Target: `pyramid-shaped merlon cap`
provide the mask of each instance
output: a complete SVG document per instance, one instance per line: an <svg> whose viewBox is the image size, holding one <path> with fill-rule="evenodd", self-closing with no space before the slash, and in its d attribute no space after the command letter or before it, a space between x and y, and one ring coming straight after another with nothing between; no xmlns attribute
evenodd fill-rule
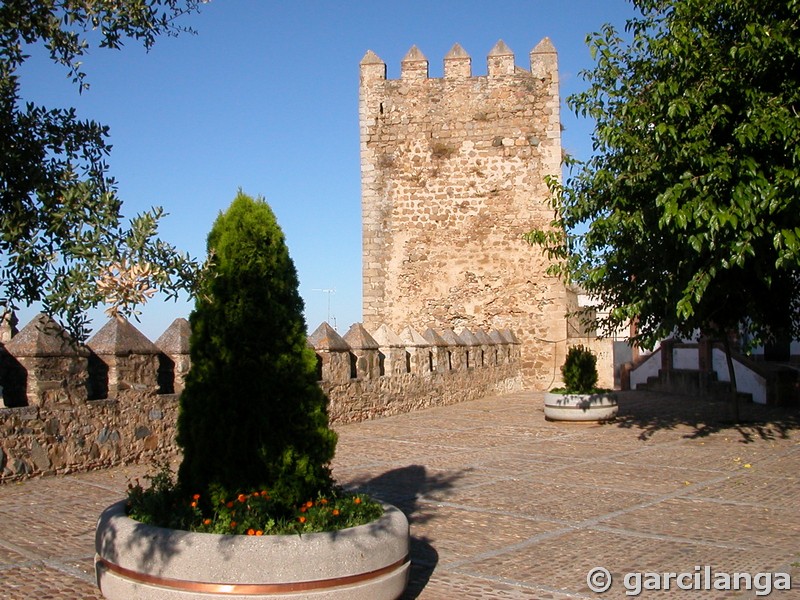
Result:
<svg viewBox="0 0 800 600"><path fill-rule="evenodd" d="M498 330L494 329L488 333L489 336L493 344L507 344L509 343Z"/></svg>
<svg viewBox="0 0 800 600"><path fill-rule="evenodd" d="M401 62L427 62L427 58L425 56L415 44L409 50Z"/></svg>
<svg viewBox="0 0 800 600"><path fill-rule="evenodd" d="M430 345L428 341L420 334L410 326L406 326L399 334L399 336L403 342L408 347L424 347Z"/></svg>
<svg viewBox="0 0 800 600"><path fill-rule="evenodd" d="M456 42L444 59L444 76L447 78L459 78L471 76L471 59L464 49Z"/></svg>
<svg viewBox="0 0 800 600"><path fill-rule="evenodd" d="M451 346L463 346L467 345L450 327L441 331L441 337Z"/></svg>
<svg viewBox="0 0 800 600"><path fill-rule="evenodd" d="M65 329L48 315L40 313L12 338L5 346L6 350L15 357L77 356L82 354L78 345Z"/></svg>
<svg viewBox="0 0 800 600"><path fill-rule="evenodd" d="M343 337L352 349L371 350L375 350L379 349L379 345L366 330L361 323L354 323Z"/></svg>
<svg viewBox="0 0 800 600"><path fill-rule="evenodd" d="M159 349L125 318L112 318L86 343L95 354L104 355L125 356L131 354L160 354Z"/></svg>
<svg viewBox="0 0 800 600"><path fill-rule="evenodd" d="M313 349L323 351L349 351L350 347L347 343L327 322L323 322L308 338L308 343Z"/></svg>
<svg viewBox="0 0 800 600"><path fill-rule="evenodd" d="M425 340L432 346L446 346L449 344L447 342L441 335L431 328L428 328L422 335Z"/></svg>
<svg viewBox="0 0 800 600"><path fill-rule="evenodd" d="M156 341L155 344L164 354L189 354L191 330L188 320L184 318L177 318L172 323Z"/></svg>
<svg viewBox="0 0 800 600"><path fill-rule="evenodd" d="M471 59L469 55L459 43L455 43L449 51L445 56L445 60L466 60Z"/></svg>
<svg viewBox="0 0 800 600"><path fill-rule="evenodd" d="M518 339L515 335L512 330L508 329L503 329L500 333L509 343L514 344L518 344L520 343Z"/></svg>
<svg viewBox="0 0 800 600"><path fill-rule="evenodd" d="M385 65L384 61L376 54L372 50L368 50L360 62L360 65Z"/></svg>
<svg viewBox="0 0 800 600"><path fill-rule="evenodd" d="M514 52L508 47L501 38L490 51L488 55L489 57L504 56L514 56Z"/></svg>
<svg viewBox="0 0 800 600"><path fill-rule="evenodd" d="M385 324L383 324L371 334L373 339L378 343L380 347L405 347L405 344L401 338L390 328Z"/></svg>
<svg viewBox="0 0 800 600"><path fill-rule="evenodd" d="M458 332L458 337L463 341L465 345L470 346L478 346L482 344L477 337L467 328L465 328Z"/></svg>
<svg viewBox="0 0 800 600"><path fill-rule="evenodd" d="M360 76L362 84L369 82L384 80L386 79L387 69L385 63L373 52L369 49L360 62Z"/></svg>
<svg viewBox="0 0 800 600"><path fill-rule="evenodd" d="M475 337L479 340L482 345L490 345L494 342L484 330L479 328L474 333Z"/></svg>
<svg viewBox="0 0 800 600"><path fill-rule="evenodd" d="M545 37L537 44L531 52L531 54L556 54L557 52L549 37Z"/></svg>

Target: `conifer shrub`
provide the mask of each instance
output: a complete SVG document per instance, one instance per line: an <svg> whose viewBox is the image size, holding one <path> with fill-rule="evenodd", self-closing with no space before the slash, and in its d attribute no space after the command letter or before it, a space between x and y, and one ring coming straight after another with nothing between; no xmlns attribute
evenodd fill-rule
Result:
<svg viewBox="0 0 800 600"><path fill-rule="evenodd" d="M570 347L564 363L561 369L562 376L567 392L582 393L591 393L595 391L598 378L596 366L596 358L590 350L581 345Z"/></svg>
<svg viewBox="0 0 800 600"><path fill-rule="evenodd" d="M192 332L190 346L192 364L180 401L177 441L184 451L176 482L185 495L199 495L204 498L268 490L276 511L288 513L307 500L332 494L335 488L329 466L334 454L337 435L329 427L327 407L328 400L316 381L316 357L308 346L296 271L274 214L265 201L249 197L240 191L226 212L219 215L206 241L211 259L210 272L196 298L196 306L190 318Z"/></svg>

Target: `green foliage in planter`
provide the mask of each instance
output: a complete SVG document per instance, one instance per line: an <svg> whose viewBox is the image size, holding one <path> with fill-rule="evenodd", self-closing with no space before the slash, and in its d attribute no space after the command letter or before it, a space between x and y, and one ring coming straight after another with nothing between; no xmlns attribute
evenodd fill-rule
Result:
<svg viewBox="0 0 800 600"><path fill-rule="evenodd" d="M205 499L215 487L233 493L269 489L277 511L288 513L307 499L330 494L334 486L329 466L335 450L336 434L328 427L327 398L316 382L316 356L307 346L306 330L296 271L272 210L262 199L255 200L240 191L227 211L219 215L209 235L207 245L212 264L198 296L190 319L192 330L190 349L192 364L180 402L177 440L185 455L178 471L178 486L187 498L199 493Z"/></svg>
<svg viewBox="0 0 800 600"><path fill-rule="evenodd" d="M128 517L143 523L174 529L204 533L246 535L284 535L334 531L364 524L377 520L383 513L383 506L362 494L347 493L337 486L328 494L319 494L314 498L288 508L284 506L266 489L230 494L214 484L208 493L187 495L180 490L168 465L162 465L157 474L144 476L150 483L145 487L138 481L129 484L127 508Z"/></svg>
<svg viewBox="0 0 800 600"><path fill-rule="evenodd" d="M592 393L595 389L597 383L598 375L596 367L596 358L591 351L581 345L570 347L564 364L561 369L562 376L567 392L582 393Z"/></svg>

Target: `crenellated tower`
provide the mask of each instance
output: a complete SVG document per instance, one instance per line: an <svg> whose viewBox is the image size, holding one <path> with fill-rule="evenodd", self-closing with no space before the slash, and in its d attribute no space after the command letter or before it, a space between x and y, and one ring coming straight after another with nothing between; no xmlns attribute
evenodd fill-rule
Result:
<svg viewBox="0 0 800 600"><path fill-rule="evenodd" d="M427 57L414 45L402 60L399 80L386 79L386 64L370 50L360 62L360 119L363 239L363 318L366 327L412 325L422 331L428 328L459 328L514 329L522 344L522 363L528 386L548 388L562 360L567 332L568 295L562 282L545 274L547 260L521 237L534 227L547 226L554 216L547 203L546 175L561 176L561 147L557 53L547 37L530 52L530 70L516 67L514 53L500 40L487 56L487 75L473 76L470 55L456 43L444 58L444 77L429 78Z"/></svg>

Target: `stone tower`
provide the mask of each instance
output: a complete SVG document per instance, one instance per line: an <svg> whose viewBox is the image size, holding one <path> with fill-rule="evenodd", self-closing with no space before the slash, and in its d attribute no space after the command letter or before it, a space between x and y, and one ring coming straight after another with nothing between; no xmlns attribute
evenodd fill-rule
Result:
<svg viewBox="0 0 800 600"><path fill-rule="evenodd" d="M360 120L363 238L363 323L371 331L384 323L398 330L410 324L417 329L475 327L513 330L522 344L522 363L527 385L542 390L558 378L565 348L568 295L562 282L545 274L547 263L540 250L533 248L521 238L526 231L548 225L554 216L547 204L546 175L561 177L561 145L557 53L547 37L530 52L530 71L515 66L514 53L500 40L489 53L487 76L472 76L471 57L456 43L444 59L444 78L429 78L427 58L414 46L402 60L400 80L387 80L385 63L369 50L360 63Z"/></svg>

